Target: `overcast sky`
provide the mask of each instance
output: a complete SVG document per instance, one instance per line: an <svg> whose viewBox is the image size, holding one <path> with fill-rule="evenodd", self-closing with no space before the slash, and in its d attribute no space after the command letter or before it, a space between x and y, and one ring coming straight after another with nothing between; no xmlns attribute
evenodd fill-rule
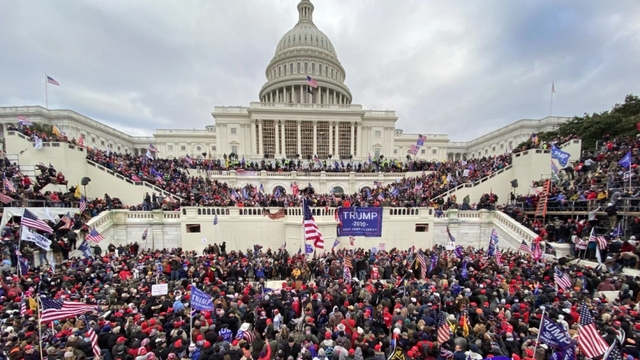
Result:
<svg viewBox="0 0 640 360"><path fill-rule="evenodd" d="M555 82L553 115L571 116L610 109L614 103L623 101L626 94L640 94L640 1L463 1L315 0L314 22L331 40L347 73L346 82L356 102L369 109L395 109L399 119L397 127L411 133L447 133L452 140L469 140L521 118L541 118L550 114L551 81ZM274 54L277 42L297 21L297 0L163 0L36 1L5 1L0 11L0 106L44 105L44 76L45 72L61 83L61 87L49 86L49 108L71 109L134 135L150 135L157 128L201 128L214 122L210 114L216 105L245 106L257 100L259 90L266 80L264 70Z"/></svg>

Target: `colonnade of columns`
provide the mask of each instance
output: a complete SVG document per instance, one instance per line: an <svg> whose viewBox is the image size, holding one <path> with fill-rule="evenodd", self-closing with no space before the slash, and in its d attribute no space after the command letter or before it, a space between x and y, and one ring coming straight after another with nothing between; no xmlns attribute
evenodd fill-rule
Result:
<svg viewBox="0 0 640 360"><path fill-rule="evenodd" d="M307 85L291 85L270 91L261 97L261 102L270 103L281 103L304 104L309 104L313 103L318 104L337 104L346 105L350 103L350 99L345 95L340 92L334 90L327 87L319 86L314 90L314 94L307 93Z"/></svg>
<svg viewBox="0 0 640 360"><path fill-rule="evenodd" d="M323 123L328 125L329 132L328 133L329 153L337 158L340 154L341 143L340 142L340 122L334 121L324 122L312 121L313 127L313 131L312 144L313 154L302 154L303 145L302 130L302 120L296 120L296 135L295 139L287 138L285 127L285 120L274 120L275 148L275 154L269 154L277 157L286 156L287 143L294 140L296 143L297 154L302 156L318 154L318 125ZM264 155L264 121L259 119L257 120L252 120L252 129L255 129L257 123L257 131L250 131L253 136L257 136L257 142L255 137L252 140L253 153L259 155ZM351 120L350 124L349 143L350 155L357 156L362 156L362 141L356 141L356 131L361 138L362 130L362 125Z"/></svg>

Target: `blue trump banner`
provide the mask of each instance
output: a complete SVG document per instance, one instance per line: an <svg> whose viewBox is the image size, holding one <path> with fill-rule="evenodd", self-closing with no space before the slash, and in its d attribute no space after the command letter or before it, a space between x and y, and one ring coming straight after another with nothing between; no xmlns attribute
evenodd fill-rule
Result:
<svg viewBox="0 0 640 360"><path fill-rule="evenodd" d="M569 157L570 159L570 154L561 150L554 145L551 150L551 155L552 159L556 159L562 167L566 167L568 163Z"/></svg>
<svg viewBox="0 0 640 360"><path fill-rule="evenodd" d="M569 333L563 328L559 325L550 319L545 315L542 319L540 327L539 336L540 341L546 344L551 347L561 350L566 351L574 344L571 338Z"/></svg>
<svg viewBox="0 0 640 360"><path fill-rule="evenodd" d="M211 296L198 289L193 285L191 287L191 308L194 310L200 310L213 311L214 308Z"/></svg>
<svg viewBox="0 0 640 360"><path fill-rule="evenodd" d="M339 218L338 234L339 237L344 236L380 237L382 230L382 213L383 209L379 207L364 207L360 208L339 208L338 212Z"/></svg>

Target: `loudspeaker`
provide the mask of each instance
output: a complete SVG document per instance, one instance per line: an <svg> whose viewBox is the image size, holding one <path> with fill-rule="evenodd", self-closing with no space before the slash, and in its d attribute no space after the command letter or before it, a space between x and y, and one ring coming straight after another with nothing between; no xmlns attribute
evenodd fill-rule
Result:
<svg viewBox="0 0 640 360"><path fill-rule="evenodd" d="M81 180L81 185L84 186L88 185L91 180L91 179L87 177L83 177Z"/></svg>
<svg viewBox="0 0 640 360"><path fill-rule="evenodd" d="M518 188L518 181L519 180L515 179L511 181L511 187L514 188Z"/></svg>

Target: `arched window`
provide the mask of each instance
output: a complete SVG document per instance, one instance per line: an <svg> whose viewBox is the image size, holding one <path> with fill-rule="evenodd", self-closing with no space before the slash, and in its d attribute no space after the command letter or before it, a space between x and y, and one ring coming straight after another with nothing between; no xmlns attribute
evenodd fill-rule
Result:
<svg viewBox="0 0 640 360"><path fill-rule="evenodd" d="M308 73L308 63L305 62L304 65L304 72L305 74Z"/></svg>
<svg viewBox="0 0 640 360"><path fill-rule="evenodd" d="M286 194L286 191L284 187L280 186L276 186L273 191L273 193L274 195L280 193L278 194L282 196Z"/></svg>
<svg viewBox="0 0 640 360"><path fill-rule="evenodd" d="M315 63L312 63L311 66L311 72L315 74Z"/></svg>
<svg viewBox="0 0 640 360"><path fill-rule="evenodd" d="M332 189L333 190L333 194L336 195L340 195L344 194L344 191L342 187L338 186L337 186Z"/></svg>
<svg viewBox="0 0 640 360"><path fill-rule="evenodd" d="M300 73L301 71L301 65L298 61L297 66L297 73Z"/></svg>
<svg viewBox="0 0 640 360"><path fill-rule="evenodd" d="M328 71L328 66L325 66L325 71L324 76L328 76L329 70Z"/></svg>
<svg viewBox="0 0 640 360"><path fill-rule="evenodd" d="M289 74L293 74L293 63L291 63L290 66Z"/></svg>
<svg viewBox="0 0 640 360"><path fill-rule="evenodd" d="M333 78L334 76L334 71L332 67L331 70L331 76L329 77Z"/></svg>
<svg viewBox="0 0 640 360"><path fill-rule="evenodd" d="M282 76L282 69L279 65L278 70L278 76Z"/></svg>

